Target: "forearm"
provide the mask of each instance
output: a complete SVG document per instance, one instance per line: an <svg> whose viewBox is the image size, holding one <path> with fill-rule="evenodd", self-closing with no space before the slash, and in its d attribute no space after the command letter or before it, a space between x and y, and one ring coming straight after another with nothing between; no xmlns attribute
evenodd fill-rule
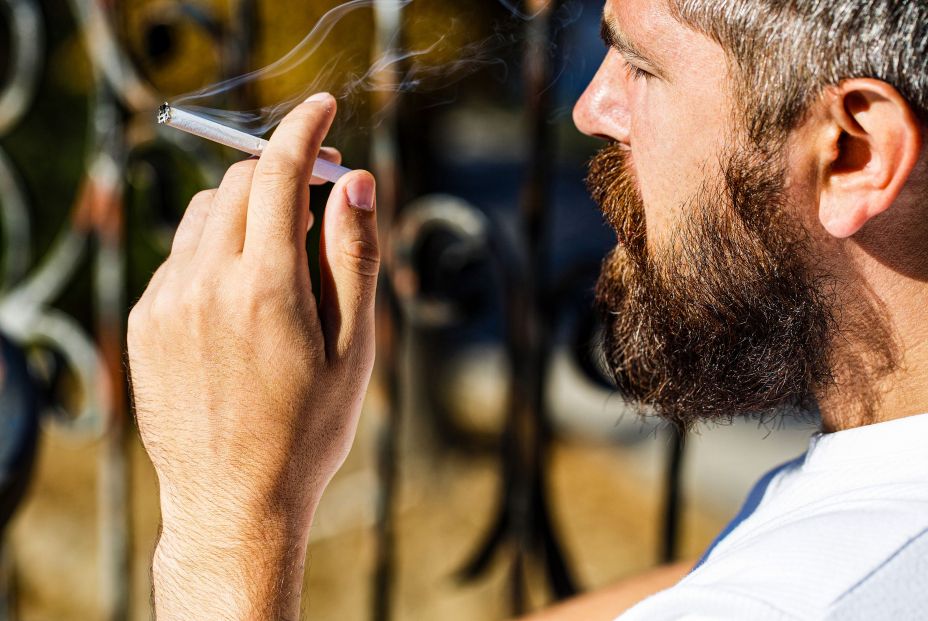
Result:
<svg viewBox="0 0 928 621"><path fill-rule="evenodd" d="M624 580L616 584L601 590L583 595L536 614L520 621L610 621L649 596L674 585L692 569L694 563L689 561L675 564L662 566L644 573Z"/></svg>
<svg viewBox="0 0 928 621"><path fill-rule="evenodd" d="M152 566L153 602L156 618L160 621L197 619L240 620L262 619L296 621L300 615L300 603L308 536L257 523L251 532L256 534L250 539L231 537L222 532L196 532L165 527L154 554Z"/></svg>

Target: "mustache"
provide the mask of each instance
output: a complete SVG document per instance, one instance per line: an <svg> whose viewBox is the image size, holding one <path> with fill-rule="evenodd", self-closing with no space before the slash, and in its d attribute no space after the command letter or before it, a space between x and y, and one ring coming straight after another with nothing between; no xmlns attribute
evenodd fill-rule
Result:
<svg viewBox="0 0 928 621"><path fill-rule="evenodd" d="M601 149L589 162L586 183L589 193L616 234L619 245L625 248L630 256L641 261L645 261L647 232L645 215L644 202L633 171L631 153L623 144L613 142Z"/></svg>

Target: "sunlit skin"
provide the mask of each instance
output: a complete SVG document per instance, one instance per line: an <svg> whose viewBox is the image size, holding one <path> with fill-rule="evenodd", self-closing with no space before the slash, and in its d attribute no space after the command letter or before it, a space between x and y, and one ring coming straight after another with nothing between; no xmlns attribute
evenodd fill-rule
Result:
<svg viewBox="0 0 928 621"><path fill-rule="evenodd" d="M681 197L693 196L708 175L718 175L718 155L731 133L731 117L728 99L719 95L726 92L728 71L725 56L720 47L709 44L703 36L683 27L655 2L645 0L606 3L603 22L613 42L632 43L641 55L633 55L619 46L610 48L598 72L574 110L575 124L582 132L628 145L632 152L632 164L645 203L650 243L658 245L671 230L673 221L678 217L673 211L681 208Z"/></svg>
<svg viewBox="0 0 928 621"><path fill-rule="evenodd" d="M838 319L846 333L835 361L836 387L817 394L825 429L834 430L927 412L928 408L928 331L923 320L928 296L928 261L922 240L928 230L924 217L927 169L922 141L924 130L905 100L890 85L871 79L854 79L828 90L814 105L807 120L789 135L785 155L788 164L787 192L798 219L807 227L821 268L848 286L838 292L840 311ZM608 0L603 15L605 38L611 46L601 67L574 109L574 122L582 132L628 146L633 172L644 200L649 248L654 252L673 252L668 246L688 201L706 180L717 177L723 149L737 132L727 56L718 44L677 22L660 0ZM896 371L879 379L846 368L854 358L867 354L855 334L872 327L853 323L866 302L882 311L885 327L898 354ZM863 413L862 393L877 396L876 408Z"/></svg>

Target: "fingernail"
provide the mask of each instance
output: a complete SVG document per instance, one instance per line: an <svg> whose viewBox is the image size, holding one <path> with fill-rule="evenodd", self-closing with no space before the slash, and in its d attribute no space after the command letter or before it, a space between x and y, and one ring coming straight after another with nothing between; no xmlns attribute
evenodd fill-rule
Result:
<svg viewBox="0 0 928 621"><path fill-rule="evenodd" d="M365 211L373 211L374 207L374 195L375 189L373 177L365 174L355 176L350 179L346 187L346 192L349 205L353 208Z"/></svg>
<svg viewBox="0 0 928 621"><path fill-rule="evenodd" d="M327 101L332 98L332 95L326 92L321 92L313 95L305 100L305 103L315 102L314 103Z"/></svg>

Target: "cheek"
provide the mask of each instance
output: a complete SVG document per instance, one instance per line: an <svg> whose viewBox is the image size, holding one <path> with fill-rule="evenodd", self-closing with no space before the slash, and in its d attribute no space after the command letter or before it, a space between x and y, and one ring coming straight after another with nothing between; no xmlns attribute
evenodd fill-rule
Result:
<svg viewBox="0 0 928 621"><path fill-rule="evenodd" d="M717 178L719 170L718 156L724 143L720 136L724 135L718 124L719 118L697 113L687 105L687 99L663 90L659 84L640 85L633 104L631 139L634 166L645 207L649 247L659 247L664 245L680 221L692 198L698 193L706 178Z"/></svg>
<svg viewBox="0 0 928 621"><path fill-rule="evenodd" d="M820 207L821 185L818 162L812 151L800 147L804 144L813 144L814 138L809 136L807 132L799 131L793 138L787 148L786 157L787 174L785 191L788 204L795 207L797 219L814 238L824 241L831 237L821 223L819 211Z"/></svg>

